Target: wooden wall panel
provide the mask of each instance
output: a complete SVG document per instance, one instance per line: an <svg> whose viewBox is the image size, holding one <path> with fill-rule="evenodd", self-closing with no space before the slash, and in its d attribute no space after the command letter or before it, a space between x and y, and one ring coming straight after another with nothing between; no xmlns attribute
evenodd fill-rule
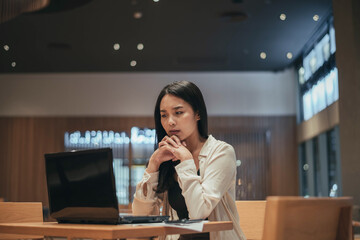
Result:
<svg viewBox="0 0 360 240"><path fill-rule="evenodd" d="M40 201L47 205L47 194L45 182L44 159L44 153L64 151L64 133L68 131L103 130L126 131L128 134L133 126L154 128L154 122L152 117L0 117L0 197L4 197L8 201ZM270 142L269 165L269 195L298 195L297 166L297 152L295 131L296 125L294 116L286 116L282 117L209 117L209 133L239 131L243 132L270 131L271 135Z"/></svg>
<svg viewBox="0 0 360 240"><path fill-rule="evenodd" d="M296 139L296 121L295 116L285 116L281 117L213 117L209 119L209 131L248 132L268 132L270 136L269 163L269 171L268 175L269 179L269 195L298 195L298 159Z"/></svg>
<svg viewBox="0 0 360 240"><path fill-rule="evenodd" d="M360 0L333 0L334 18L334 23L336 38L336 63L338 68L339 78L339 113L340 145L342 180L342 192L344 196L352 196L354 199L354 209L360 209L359 173L360 169L360 162L359 158L360 154L360 90L360 20L359 16L360 10ZM360 212L357 212L356 215L360 217Z"/></svg>

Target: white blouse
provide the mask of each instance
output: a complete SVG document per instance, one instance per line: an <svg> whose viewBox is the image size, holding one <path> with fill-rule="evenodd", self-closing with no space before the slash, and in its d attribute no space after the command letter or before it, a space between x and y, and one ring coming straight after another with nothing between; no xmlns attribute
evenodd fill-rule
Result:
<svg viewBox="0 0 360 240"><path fill-rule="evenodd" d="M239 225L239 218L235 202L236 166L236 159L235 152L232 146L222 141L216 139L210 135L203 146L198 156L199 160L200 176L197 175L197 170L194 161L187 160L180 163L175 167L178 177L178 182L185 200L190 219L203 219L207 218L211 221L233 221L233 230L213 232L210 233L210 240L230 239L234 240L238 239L242 240L246 239ZM177 219L176 212L169 205L166 198L166 194L158 194L153 190L157 188L159 172L149 173L145 172L142 179L137 185L132 206L134 215L159 215L161 204L164 203L164 207L173 218Z"/></svg>

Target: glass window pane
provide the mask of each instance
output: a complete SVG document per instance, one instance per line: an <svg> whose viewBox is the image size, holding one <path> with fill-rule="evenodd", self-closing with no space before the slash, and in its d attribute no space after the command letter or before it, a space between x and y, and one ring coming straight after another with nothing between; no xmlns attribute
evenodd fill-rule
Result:
<svg viewBox="0 0 360 240"><path fill-rule="evenodd" d="M316 70L320 68L324 63L323 48L321 40L315 47L316 63Z"/></svg>
<svg viewBox="0 0 360 240"><path fill-rule="evenodd" d="M338 195L339 189L339 180L337 176L337 163L336 159L337 151L337 147L336 141L337 143L337 138L336 131L333 129L326 133L327 137L327 148L328 154L327 152L328 160L328 184L329 182L328 188L328 192L330 197L337 197Z"/></svg>
<svg viewBox="0 0 360 240"><path fill-rule="evenodd" d="M318 111L321 111L326 108L326 104L325 91L325 79L323 78L318 82L317 87L318 105L317 107Z"/></svg>
<svg viewBox="0 0 360 240"><path fill-rule="evenodd" d="M303 106L304 120L307 120L311 118L313 114L312 104L311 97L311 91L309 91L305 93L303 97Z"/></svg>
<svg viewBox="0 0 360 240"><path fill-rule="evenodd" d="M300 169L301 187L301 195L304 196L309 196L308 176L309 169L309 165L307 162L306 156L306 152L305 143L303 143L299 146L300 162Z"/></svg>
<svg viewBox="0 0 360 240"><path fill-rule="evenodd" d="M315 50L312 50L309 55L309 65L311 73L311 74L315 73L318 68L318 63L317 63L318 61Z"/></svg>
<svg viewBox="0 0 360 240"><path fill-rule="evenodd" d="M334 102L335 100L334 88L334 84L333 77L332 79L330 72L325 78L326 95L326 103L328 106Z"/></svg>
<svg viewBox="0 0 360 240"><path fill-rule="evenodd" d="M336 50L335 32L334 27L331 27L330 32L330 50L331 54L334 54Z"/></svg>
<svg viewBox="0 0 360 240"><path fill-rule="evenodd" d="M320 42L321 44L322 52L324 60L327 61L330 57L331 53L330 55L330 39L329 34L326 34Z"/></svg>
<svg viewBox="0 0 360 240"><path fill-rule="evenodd" d="M304 74L305 81L306 81L310 78L312 74L310 66L310 60L312 56L310 52L303 60Z"/></svg>
<svg viewBox="0 0 360 240"><path fill-rule="evenodd" d="M317 84L313 86L311 90L311 98L313 110L313 113L314 115L319 112L318 103L318 86Z"/></svg>
<svg viewBox="0 0 360 240"><path fill-rule="evenodd" d="M318 137L316 137L312 139L313 148L313 152L314 170L314 185L315 195L318 196L322 196L321 189L321 168L319 152L319 146Z"/></svg>

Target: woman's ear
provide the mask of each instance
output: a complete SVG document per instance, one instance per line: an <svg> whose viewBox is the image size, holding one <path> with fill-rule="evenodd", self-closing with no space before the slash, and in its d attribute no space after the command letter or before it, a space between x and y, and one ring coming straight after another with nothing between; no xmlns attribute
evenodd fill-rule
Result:
<svg viewBox="0 0 360 240"><path fill-rule="evenodd" d="M198 112L197 112L195 117L197 121L200 120L200 116Z"/></svg>

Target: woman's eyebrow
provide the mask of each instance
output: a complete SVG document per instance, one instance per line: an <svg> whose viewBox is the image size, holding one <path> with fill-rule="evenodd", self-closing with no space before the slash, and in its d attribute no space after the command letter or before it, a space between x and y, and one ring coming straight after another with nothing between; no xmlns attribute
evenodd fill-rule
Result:
<svg viewBox="0 0 360 240"><path fill-rule="evenodd" d="M184 107L180 105L180 106L173 107L173 110L177 110L182 108ZM164 109L160 109L160 112L168 112Z"/></svg>

